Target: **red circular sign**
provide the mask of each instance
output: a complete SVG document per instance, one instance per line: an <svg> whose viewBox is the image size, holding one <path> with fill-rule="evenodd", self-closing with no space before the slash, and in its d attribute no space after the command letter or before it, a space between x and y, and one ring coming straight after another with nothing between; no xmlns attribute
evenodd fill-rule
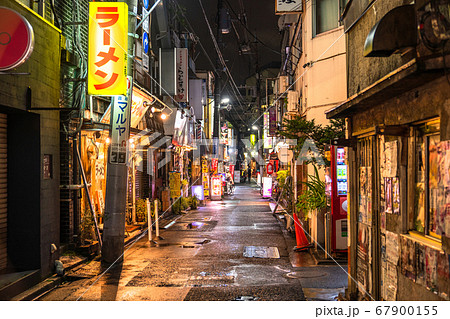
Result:
<svg viewBox="0 0 450 319"><path fill-rule="evenodd" d="M272 163L268 163L266 168L267 170L267 174L271 175L272 173L273 175L273 165Z"/></svg>
<svg viewBox="0 0 450 319"><path fill-rule="evenodd" d="M0 71L8 70L19 66L27 60L33 51L34 43L34 35L33 30L29 22L22 16L14 10L4 7L0 7Z"/></svg>

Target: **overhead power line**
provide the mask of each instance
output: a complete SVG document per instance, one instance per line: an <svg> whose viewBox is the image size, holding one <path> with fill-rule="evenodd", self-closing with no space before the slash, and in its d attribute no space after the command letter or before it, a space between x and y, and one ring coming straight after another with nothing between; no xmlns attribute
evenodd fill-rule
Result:
<svg viewBox="0 0 450 319"><path fill-rule="evenodd" d="M246 30L254 39L272 52L276 54L281 56L281 54L280 52L275 50L258 38L254 33L249 30L246 24L242 21L240 17L234 10L232 6L229 2L228 0L225 0L232 12L240 23Z"/></svg>

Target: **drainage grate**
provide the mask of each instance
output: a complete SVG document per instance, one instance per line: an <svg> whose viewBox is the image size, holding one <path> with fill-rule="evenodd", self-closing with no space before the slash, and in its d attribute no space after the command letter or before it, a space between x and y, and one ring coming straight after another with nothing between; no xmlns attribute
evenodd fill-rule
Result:
<svg viewBox="0 0 450 319"><path fill-rule="evenodd" d="M243 256L253 258L251 257L258 258L280 258L280 255L277 247L254 246L245 246L244 249Z"/></svg>

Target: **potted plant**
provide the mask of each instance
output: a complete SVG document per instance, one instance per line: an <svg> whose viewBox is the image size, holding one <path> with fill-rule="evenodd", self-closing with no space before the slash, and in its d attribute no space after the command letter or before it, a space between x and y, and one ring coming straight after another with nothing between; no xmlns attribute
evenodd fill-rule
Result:
<svg viewBox="0 0 450 319"><path fill-rule="evenodd" d="M176 198L178 199L175 199L172 205L172 212L175 214L180 214L182 209L181 208L181 198Z"/></svg>
<svg viewBox="0 0 450 319"><path fill-rule="evenodd" d="M308 175L308 181L302 182L307 188L298 198L296 206L299 211L303 212L303 217L305 220L308 218L308 214L314 211L323 211L326 207L326 203L325 182L321 180L317 168L314 164L314 175Z"/></svg>
<svg viewBox="0 0 450 319"><path fill-rule="evenodd" d="M191 209L196 210L198 207L198 198L194 195L190 197L189 198L189 202Z"/></svg>

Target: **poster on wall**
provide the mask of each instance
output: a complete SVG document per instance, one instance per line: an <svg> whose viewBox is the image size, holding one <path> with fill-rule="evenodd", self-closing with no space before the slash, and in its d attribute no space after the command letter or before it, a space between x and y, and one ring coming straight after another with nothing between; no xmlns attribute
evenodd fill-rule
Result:
<svg viewBox="0 0 450 319"><path fill-rule="evenodd" d="M399 214L400 212L400 189L399 178L395 177L393 178L392 179L392 212L395 214Z"/></svg>
<svg viewBox="0 0 450 319"><path fill-rule="evenodd" d="M381 233L385 233L386 231L386 213L383 209L380 213L380 229Z"/></svg>
<svg viewBox="0 0 450 319"><path fill-rule="evenodd" d="M358 226L358 241L357 254L358 258L367 262L371 262L371 243L372 245L371 236L371 228L366 225L359 223Z"/></svg>
<svg viewBox="0 0 450 319"><path fill-rule="evenodd" d="M416 274L415 271L415 242L405 237L401 237L401 271L403 275L412 280L415 281Z"/></svg>
<svg viewBox="0 0 450 319"><path fill-rule="evenodd" d="M416 279L416 283L424 286L425 284L425 246L417 242L415 244L415 255L416 261L415 259Z"/></svg>
<svg viewBox="0 0 450 319"><path fill-rule="evenodd" d="M398 149L398 145L397 141L392 141L390 142L386 142L385 145L385 176L388 177L396 177L397 175L397 163Z"/></svg>
<svg viewBox="0 0 450 319"><path fill-rule="evenodd" d="M385 178L385 211L390 214L393 212L392 193L392 178Z"/></svg>
<svg viewBox="0 0 450 319"><path fill-rule="evenodd" d="M449 263L450 255L448 255L442 252L438 252L437 271L437 275L438 289L440 297L445 298L443 299L449 300L450 292L450 267Z"/></svg>
<svg viewBox="0 0 450 319"><path fill-rule="evenodd" d="M385 176L385 169L386 165L385 163L386 159L385 148L385 136L383 135L379 135L379 139L380 157L380 173L382 181L381 183L383 183L383 180Z"/></svg>
<svg viewBox="0 0 450 319"><path fill-rule="evenodd" d="M388 301L394 301L396 300L397 288L397 269L396 265L392 264L388 261L386 264L386 268L385 285L384 283L385 289L385 300Z"/></svg>
<svg viewBox="0 0 450 319"><path fill-rule="evenodd" d="M428 290L429 288L432 292L437 293L437 250L431 248L427 246L425 248L425 263L426 265L425 270L426 286Z"/></svg>
<svg viewBox="0 0 450 319"><path fill-rule="evenodd" d="M357 258L357 282L358 289L361 293L365 295L369 290L369 264L365 261L359 258L359 255Z"/></svg>
<svg viewBox="0 0 450 319"><path fill-rule="evenodd" d="M386 250L387 260L391 263L395 265L397 265L399 258L399 235L395 233L387 231L386 232Z"/></svg>
<svg viewBox="0 0 450 319"><path fill-rule="evenodd" d="M367 211L367 199L365 195L360 194L359 199L359 222L361 223L368 224Z"/></svg>
<svg viewBox="0 0 450 319"><path fill-rule="evenodd" d="M450 237L450 141L441 141L437 147L437 179L438 191L436 195L436 216L437 222L436 233L443 236Z"/></svg>

